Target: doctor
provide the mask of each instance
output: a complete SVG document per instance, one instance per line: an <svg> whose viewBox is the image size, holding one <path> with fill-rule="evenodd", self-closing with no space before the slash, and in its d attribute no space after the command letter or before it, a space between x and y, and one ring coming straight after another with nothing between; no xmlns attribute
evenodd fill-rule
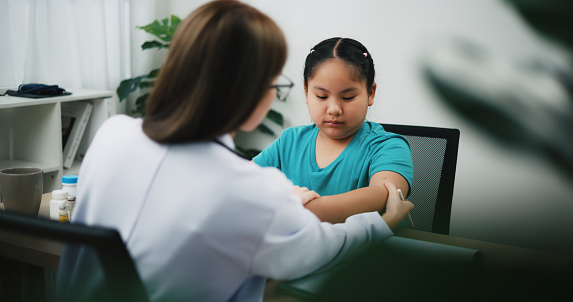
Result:
<svg viewBox="0 0 573 302"><path fill-rule="evenodd" d="M277 94L278 78L288 55L285 36L275 22L255 8L237 1L214 1L203 5L189 15L179 26L150 97L145 118L138 119L120 115L111 118L101 126L88 151L81 167L73 223L113 227L119 231L135 263L151 301L261 301L266 278L285 279L296 278L320 269L326 269L342 259L392 235L392 229L407 216L413 204L400 201L393 183L385 184L392 193L383 216L376 212L355 215L340 224L321 223L313 213L303 207L302 202L316 197L316 193L302 189L296 190L300 196L294 195L292 183L277 169L260 167L234 154L233 133L238 130L251 131L263 120Z"/></svg>

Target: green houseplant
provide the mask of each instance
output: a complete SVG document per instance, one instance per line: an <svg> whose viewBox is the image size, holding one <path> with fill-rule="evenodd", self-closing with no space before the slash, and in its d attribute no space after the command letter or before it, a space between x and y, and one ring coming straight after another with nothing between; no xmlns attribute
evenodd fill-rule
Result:
<svg viewBox="0 0 573 302"><path fill-rule="evenodd" d="M126 99L130 94L138 92L138 96L135 102L135 108L130 115L143 117L145 114L145 105L152 87L159 72L160 67L151 71L147 74L123 80L116 90L120 102ZM173 35L181 21L179 17L172 15L161 20L155 20L149 24L136 27L156 37L155 39L144 42L141 46L142 50L153 49L159 50L165 48L169 48ZM283 115L275 110L271 109L267 115L268 120L284 128L284 120ZM253 148L238 146L237 144L237 149L249 158L256 156L261 151ZM262 124L257 127L257 132L274 136L274 131L266 125ZM252 135L257 135L254 131Z"/></svg>

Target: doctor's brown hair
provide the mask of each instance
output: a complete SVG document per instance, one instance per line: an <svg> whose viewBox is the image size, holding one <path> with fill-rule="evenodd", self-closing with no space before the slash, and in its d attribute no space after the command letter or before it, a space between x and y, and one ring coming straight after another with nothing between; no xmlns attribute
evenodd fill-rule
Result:
<svg viewBox="0 0 573 302"><path fill-rule="evenodd" d="M273 20L253 7L237 1L213 1L201 6L182 21L175 33L166 59L149 98L143 123L143 130L147 136L159 143L180 143L210 140L238 129L250 116L270 87L272 80L279 75L286 61L287 47L283 32Z"/></svg>

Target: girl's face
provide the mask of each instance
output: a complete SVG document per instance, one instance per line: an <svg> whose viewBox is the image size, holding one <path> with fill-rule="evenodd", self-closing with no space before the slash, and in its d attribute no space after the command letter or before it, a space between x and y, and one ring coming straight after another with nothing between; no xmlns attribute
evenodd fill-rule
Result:
<svg viewBox="0 0 573 302"><path fill-rule="evenodd" d="M276 88L269 88L267 92L265 93L257 106L246 122L239 128L242 131L248 132L252 131L257 128L259 124L263 121L267 114L273 102L276 98L277 94L276 93ZM271 85L275 85L278 79L278 76L273 79Z"/></svg>
<svg viewBox="0 0 573 302"><path fill-rule="evenodd" d="M362 125L365 120L368 107L373 104L376 87L376 84L374 84L369 95L365 81L356 81L351 78L351 67L346 63L339 59L335 58L327 61L319 66L313 77L308 80L308 87L305 87L306 102L312 119L319 129L319 135L336 140L351 140Z"/></svg>

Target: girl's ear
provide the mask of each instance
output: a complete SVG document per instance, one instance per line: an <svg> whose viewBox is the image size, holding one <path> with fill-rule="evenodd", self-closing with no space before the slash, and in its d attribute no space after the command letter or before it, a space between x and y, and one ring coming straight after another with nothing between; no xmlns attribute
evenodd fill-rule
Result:
<svg viewBox="0 0 573 302"><path fill-rule="evenodd" d="M374 99L376 91L377 86L376 83L373 83L369 93L368 100L368 106L372 106L374 102Z"/></svg>
<svg viewBox="0 0 573 302"><path fill-rule="evenodd" d="M308 104L308 101L307 96L308 92L307 85L303 83L305 98L305 103Z"/></svg>

